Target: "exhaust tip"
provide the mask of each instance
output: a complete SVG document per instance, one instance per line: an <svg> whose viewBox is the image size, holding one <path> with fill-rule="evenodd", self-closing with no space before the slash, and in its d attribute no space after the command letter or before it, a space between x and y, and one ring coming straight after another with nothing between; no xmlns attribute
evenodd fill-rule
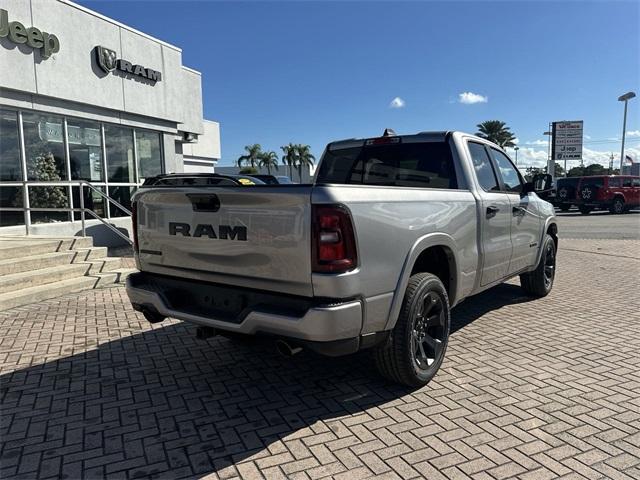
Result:
<svg viewBox="0 0 640 480"><path fill-rule="evenodd" d="M276 349L279 354L285 357L291 357L302 351L302 348L300 347L290 345L289 343L283 340L276 340Z"/></svg>

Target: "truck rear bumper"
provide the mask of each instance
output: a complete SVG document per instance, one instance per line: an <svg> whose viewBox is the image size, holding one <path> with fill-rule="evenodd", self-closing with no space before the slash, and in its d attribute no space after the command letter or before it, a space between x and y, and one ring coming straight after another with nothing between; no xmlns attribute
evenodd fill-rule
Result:
<svg viewBox="0 0 640 480"><path fill-rule="evenodd" d="M271 295L261 292L244 291L222 286L217 287L191 281L141 272L128 276L125 289L135 310L141 311L145 310L199 325L235 333L251 335L263 333L295 339L305 342L333 342L359 338L362 327L363 317L362 306L360 300L351 300L340 303L322 304L315 303L308 299L284 306L278 304L278 294ZM207 299L208 304L219 305L242 303L236 310L225 312L214 306L209 309L198 302L200 296Z"/></svg>

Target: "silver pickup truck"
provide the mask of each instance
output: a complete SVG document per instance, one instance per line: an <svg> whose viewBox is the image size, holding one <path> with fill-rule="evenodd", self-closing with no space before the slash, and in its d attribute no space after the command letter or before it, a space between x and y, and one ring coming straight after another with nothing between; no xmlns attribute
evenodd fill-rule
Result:
<svg viewBox="0 0 640 480"><path fill-rule="evenodd" d="M305 348L334 357L374 347L374 358L381 373L391 380L413 386L425 385L435 374L443 361L450 329L450 309L466 298L518 275L524 292L533 296L546 296L553 286L558 239L553 207L534 193L551 187L548 174L527 184L503 150L491 142L462 132L431 132L399 136L387 130L382 137L339 141L327 145L312 185L221 186L204 182L192 186L159 185L140 189L134 199L134 238L138 273L128 276L127 291L134 308L153 323L172 317L196 324L202 337L218 334L234 337L261 334L273 336L280 351L291 354Z"/></svg>

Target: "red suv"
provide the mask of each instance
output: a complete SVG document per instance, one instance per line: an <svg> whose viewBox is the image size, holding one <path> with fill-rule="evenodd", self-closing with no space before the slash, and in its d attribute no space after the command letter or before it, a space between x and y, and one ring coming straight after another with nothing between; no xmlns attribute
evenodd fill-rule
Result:
<svg viewBox="0 0 640 480"><path fill-rule="evenodd" d="M620 175L616 176L599 176L581 177L577 185L576 200L579 209L582 214L587 214L596 209L609 209L610 213L619 214L623 213L631 208L640 206L640 177L636 176L627 176Z"/></svg>

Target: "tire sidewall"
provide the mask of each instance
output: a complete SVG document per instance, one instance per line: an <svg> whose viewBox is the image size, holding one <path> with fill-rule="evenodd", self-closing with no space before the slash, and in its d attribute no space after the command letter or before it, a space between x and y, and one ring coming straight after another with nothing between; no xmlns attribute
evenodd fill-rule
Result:
<svg viewBox="0 0 640 480"><path fill-rule="evenodd" d="M450 307L447 293L441 281L436 276L429 276L424 278L420 285L413 293L411 297L405 297L404 301L409 303L403 309L406 313L402 321L406 323L402 333L403 336L402 341L404 346L405 356L404 360L415 378L417 383L424 384L434 377L443 362L448 344L450 329ZM445 336L440 357L427 369L420 369L417 365L413 357L412 350L412 332L414 319L418 309L419 303L428 292L433 292L440 296L444 306L445 314Z"/></svg>
<svg viewBox="0 0 640 480"><path fill-rule="evenodd" d="M547 234L545 237L545 241L543 247L543 254L541 257L539 268L540 272L539 272L542 283L544 289L547 294L551 291L553 287L555 282L555 278L557 271L557 250L555 244L555 242L551 236ZM554 274L550 284L547 288L544 277L544 271L546 263L548 248L550 242L554 251Z"/></svg>

